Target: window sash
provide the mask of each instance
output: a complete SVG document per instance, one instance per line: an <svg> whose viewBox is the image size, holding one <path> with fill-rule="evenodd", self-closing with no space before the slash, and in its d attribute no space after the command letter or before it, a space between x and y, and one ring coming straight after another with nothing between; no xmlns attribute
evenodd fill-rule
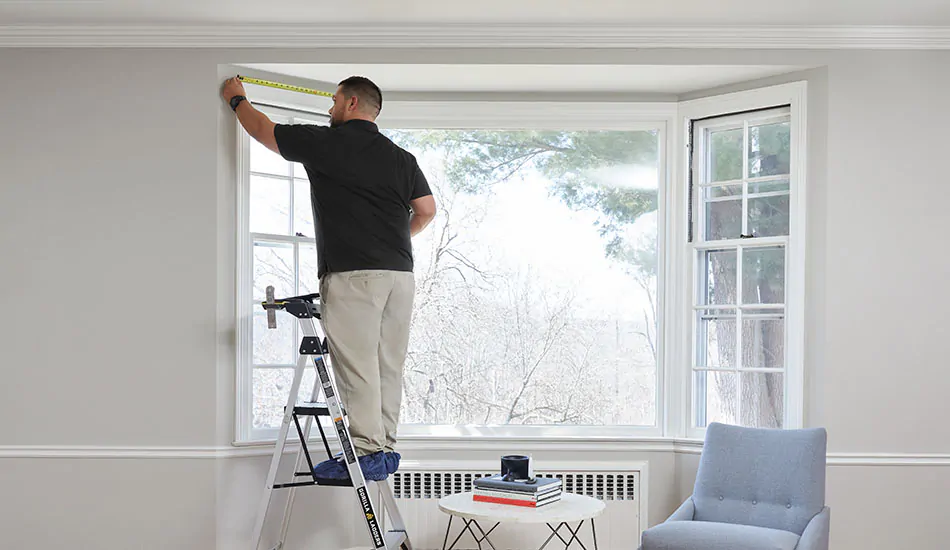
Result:
<svg viewBox="0 0 950 550"><path fill-rule="evenodd" d="M698 216L688 218L693 238L689 241L687 259L693 265L688 283L691 314L687 323L690 353L687 386L689 411L686 417L686 434L691 437L703 437L705 429L696 422L705 422L706 387L697 386L697 373L714 372L742 373L753 372L782 374L784 387L783 428L799 427L801 417L800 350L796 349L801 312L798 306L801 297L794 297L789 293L796 293L800 283L792 279L799 270L794 269L800 247L796 240L798 200L797 193L801 177L798 171L802 154L800 133L802 125L799 113L791 107L799 107L802 101L788 101L785 106L772 107L767 104L758 105L759 111L720 116L708 111L705 115L685 118L690 129L692 162L688 176L693 180L687 197L688 211L698 210ZM785 294L781 304L743 304L742 254L744 250L779 246L784 252ZM791 134L791 156L788 174L749 177L749 126L787 121ZM745 319L778 319L783 321L783 359L781 368L764 368L742 365L742 338ZM736 304L702 304L701 293L706 280L704 254L708 250L736 250ZM709 343L699 318L702 312L710 310L729 315L729 322L735 333L735 365L720 368L701 365L700 354ZM743 129L741 178L711 182L709 176L711 159L709 137L712 131ZM766 237L749 237L749 200L768 196L789 196L789 229L787 235ZM706 229L706 204L730 200L741 200L741 238L708 239ZM788 181L788 189L763 193L749 193L751 184ZM729 185L741 187L741 192L724 198L706 198L707 189L720 188L727 189ZM758 95L759 90L731 96Z"/></svg>

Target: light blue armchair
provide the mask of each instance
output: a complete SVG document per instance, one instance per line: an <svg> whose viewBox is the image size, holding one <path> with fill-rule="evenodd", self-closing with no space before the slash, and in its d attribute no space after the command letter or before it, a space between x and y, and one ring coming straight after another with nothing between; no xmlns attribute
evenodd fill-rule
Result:
<svg viewBox="0 0 950 550"><path fill-rule="evenodd" d="M830 508L825 505L826 458L827 434L823 428L788 430L747 428L711 423L708 427L693 493L666 521L643 532L640 550L829 550Z"/></svg>

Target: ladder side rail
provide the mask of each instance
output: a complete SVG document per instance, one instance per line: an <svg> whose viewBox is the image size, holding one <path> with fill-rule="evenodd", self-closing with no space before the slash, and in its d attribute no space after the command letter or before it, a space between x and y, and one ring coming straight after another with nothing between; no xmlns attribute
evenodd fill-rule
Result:
<svg viewBox="0 0 950 550"><path fill-rule="evenodd" d="M365 479L359 464L349 431L347 419L343 414L342 407L337 387L330 373L328 359L323 352L321 345L318 353L312 356L317 370L318 382L322 388L324 396L343 451L343 458L350 476L374 549L387 548L385 536L380 526ZM306 336L311 337L317 337L318 333L312 318L301 319L301 326Z"/></svg>
<svg viewBox="0 0 950 550"><path fill-rule="evenodd" d="M289 525L296 494L296 487L291 487L282 517L282 522L280 534L280 540L281 546L286 541L289 529ZM304 438L308 438L310 433L313 417L308 414L304 422L303 435L295 462L294 473L298 472L302 466L302 460L305 456L306 442ZM321 392L319 381L319 376L315 373L314 384L311 391L310 398L311 403L316 401ZM302 363L308 364L312 364L310 356L301 355ZM298 319L302 328L306 320L304 319ZM300 375L302 379L302 371Z"/></svg>

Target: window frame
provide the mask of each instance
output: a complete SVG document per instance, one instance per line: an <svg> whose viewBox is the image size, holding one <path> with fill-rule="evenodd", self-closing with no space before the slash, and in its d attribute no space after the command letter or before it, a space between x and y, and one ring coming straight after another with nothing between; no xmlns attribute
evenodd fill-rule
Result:
<svg viewBox="0 0 950 550"><path fill-rule="evenodd" d="M315 245L314 236L284 235L250 232L250 179L255 176L287 181L289 186L290 219L294 219L295 184L301 179L293 162L286 161L290 166L290 172L284 176L251 172L250 166L250 138L235 118L237 133L237 177L236 256L237 262L236 285L236 356L235 443L266 441L276 439L277 429L254 429L253 424L253 381L255 371L259 369L273 369L294 368L296 363L257 367L254 362L253 353L254 316L260 314L253 308L253 298L249 301L243 298L253 294L253 276L254 244L261 241L275 244L290 245L294 251L294 271L295 285L299 286L300 247L309 244ZM318 119L327 117L316 112L268 103L257 103L256 108L279 121L293 122L299 119ZM293 329L294 336L298 334L298 326Z"/></svg>
<svg viewBox="0 0 950 550"><path fill-rule="evenodd" d="M670 201L673 180L671 172L677 106L676 102L618 102L606 103L470 101L389 101L378 120L380 128L417 129L520 129L524 128L561 130L658 130L657 317L656 413L654 426L594 426L522 425L500 426L461 425L399 425L400 441L452 439L517 440L549 439L618 441L659 437L668 434L667 371L673 357L666 320L670 317L674 285L670 283L671 224L676 217L674 204ZM237 358L234 444L253 444L274 441L277 429L252 429L253 409L253 330L251 305L241 298L249 293L253 283L253 242L249 228L249 137L237 123L237 196L236 239L237 243L236 332ZM288 96L282 101L259 107L262 111L283 116L322 115Z"/></svg>
<svg viewBox="0 0 950 550"><path fill-rule="evenodd" d="M804 350L806 182L807 171L806 114L807 82L800 81L775 86L681 102L678 117L681 135L684 142L677 164L676 186L679 220L676 228L683 233L677 240L684 244L675 251L677 265L684 267L676 272L680 278L678 285L679 318L675 320L679 343L676 363L682 368L672 369L671 387L676 388L673 430L691 439L704 439L705 428L695 426L694 367L697 342L695 336L696 313L694 302L699 274L698 250L730 244L752 247L781 244L786 248L785 346L786 362L784 373L785 399L783 428L788 429L802 428L804 424ZM698 198L692 205L693 211L704 206L694 164L705 161L693 123L720 116L724 125L730 118L754 111L773 109L787 106L790 126L789 223L789 236L713 241L705 241L699 238L701 216L690 216L690 191ZM689 240L691 223L694 228L692 241Z"/></svg>

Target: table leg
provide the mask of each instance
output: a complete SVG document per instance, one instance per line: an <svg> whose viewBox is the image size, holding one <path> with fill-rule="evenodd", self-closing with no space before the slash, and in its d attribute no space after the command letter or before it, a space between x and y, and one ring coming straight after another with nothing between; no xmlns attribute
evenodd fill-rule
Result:
<svg viewBox="0 0 950 550"><path fill-rule="evenodd" d="M539 550L543 550L552 539L556 536L560 539L562 543L567 544L566 542L560 534L559 531L562 526L567 524L561 521L555 529L551 524L546 524L552 532L542 545Z"/></svg>
<svg viewBox="0 0 950 550"><path fill-rule="evenodd" d="M472 536L478 546L479 550L482 550L482 541L486 542L490 546L492 550L497 550L491 541L488 537L501 522L496 522L487 532L474 520L470 520L462 518L464 525L457 536L450 545L446 548L452 522L454 516L450 515L445 537L443 544L443 550L453 550L460 539L467 531ZM472 528L472 524L480 532L480 537Z"/></svg>
<svg viewBox="0 0 950 550"><path fill-rule="evenodd" d="M446 546L452 523L454 516L450 515L449 514L449 519L443 544L442 550L447 550ZM453 541L453 545L454 547L454 543Z"/></svg>
<svg viewBox="0 0 950 550"><path fill-rule="evenodd" d="M569 548L574 541L576 540L583 550L587 550L583 543L578 536L579 532L583 525L584 521L582 520L579 524L576 529L571 529L570 525L565 525L570 533L573 535L565 547L565 549Z"/></svg>
<svg viewBox="0 0 950 550"><path fill-rule="evenodd" d="M598 547L596 535L594 520L592 517L590 520L591 526L591 530L593 541L594 546L594 550L598 550Z"/></svg>
<svg viewBox="0 0 950 550"><path fill-rule="evenodd" d="M474 523L476 527L482 534L481 539L476 541L479 545L479 549L481 549L481 541L486 541L493 550L497 550L492 543L488 537L488 535L501 523L496 523L492 528L485 532L477 522L473 520L472 523Z"/></svg>
<svg viewBox="0 0 950 550"><path fill-rule="evenodd" d="M565 550L566 550L576 541L583 550L588 550L579 537L579 533L585 520L581 520L576 529L572 529L566 522L561 522L555 528L551 523L547 524L552 533L546 540L539 550L543 550L556 535L564 545ZM559 532L562 527L565 527L572 536L566 541ZM594 548L597 550L596 533L595 535L593 520L591 520L591 527L594 540Z"/></svg>

